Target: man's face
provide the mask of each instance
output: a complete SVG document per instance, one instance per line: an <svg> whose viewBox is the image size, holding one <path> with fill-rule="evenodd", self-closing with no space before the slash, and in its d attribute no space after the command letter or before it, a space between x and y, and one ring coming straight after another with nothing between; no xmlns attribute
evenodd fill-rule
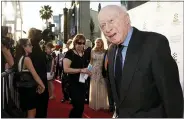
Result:
<svg viewBox="0 0 184 119"><path fill-rule="evenodd" d="M104 10L103 8L99 14L98 18L100 27L102 31L104 34L104 35L108 41L113 43L114 44L118 44L122 43L125 39L128 33L128 27L129 19L128 14L122 12L117 10L118 9L110 8L104 8Z"/></svg>

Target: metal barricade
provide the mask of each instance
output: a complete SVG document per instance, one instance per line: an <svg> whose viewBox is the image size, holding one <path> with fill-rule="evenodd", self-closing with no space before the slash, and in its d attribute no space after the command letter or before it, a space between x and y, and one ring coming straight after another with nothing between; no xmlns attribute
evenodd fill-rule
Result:
<svg viewBox="0 0 184 119"><path fill-rule="evenodd" d="M15 87L14 89L13 83L14 73L14 69L9 69L5 71L6 72L1 73L1 98L2 96L1 101L1 110L5 112L12 117L21 118L19 117L24 117L25 115L26 114L22 111L20 107L19 96L18 90Z"/></svg>

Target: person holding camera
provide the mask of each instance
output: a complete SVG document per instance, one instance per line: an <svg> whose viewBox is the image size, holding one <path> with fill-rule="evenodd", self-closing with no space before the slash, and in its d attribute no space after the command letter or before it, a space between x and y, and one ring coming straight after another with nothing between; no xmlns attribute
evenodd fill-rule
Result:
<svg viewBox="0 0 184 119"><path fill-rule="evenodd" d="M4 54L0 56L2 57L1 64L1 72L4 72L5 70L5 64L8 63L8 64L11 68L14 64L14 60L12 55L10 51L10 49L9 49L5 46L2 44L1 45L1 53Z"/></svg>
<svg viewBox="0 0 184 119"><path fill-rule="evenodd" d="M1 58L2 56L1 63L1 72L4 72L5 70L5 64L8 63L8 64L11 68L14 64L14 60L10 50L10 40L8 36L7 38L8 31L8 27L6 26L1 26L1 31L2 29L1 33L2 37L1 38L1 55L2 53Z"/></svg>

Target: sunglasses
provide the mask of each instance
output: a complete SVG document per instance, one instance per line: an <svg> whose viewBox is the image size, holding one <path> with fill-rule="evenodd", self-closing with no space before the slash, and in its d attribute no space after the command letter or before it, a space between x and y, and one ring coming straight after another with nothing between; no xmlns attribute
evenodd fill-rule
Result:
<svg viewBox="0 0 184 119"><path fill-rule="evenodd" d="M79 45L85 45L85 42L75 42Z"/></svg>

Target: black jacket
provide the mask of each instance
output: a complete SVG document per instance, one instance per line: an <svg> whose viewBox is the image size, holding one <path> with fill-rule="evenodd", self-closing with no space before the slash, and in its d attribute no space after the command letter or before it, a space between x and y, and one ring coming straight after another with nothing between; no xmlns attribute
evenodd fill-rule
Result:
<svg viewBox="0 0 184 119"><path fill-rule="evenodd" d="M116 45L111 45L108 52L109 74L110 81L117 112L118 113L118 117L123 118L131 118L135 117L144 118L153 118L157 117L162 118L166 117L167 118L179 118L183 117L183 96L182 89L180 84L178 68L176 63L174 59L172 58L170 49L168 41L166 37L160 34L151 32L144 32L137 29L133 27L133 33L131 38L129 44L126 54L126 56L122 73L122 79L119 79L120 88L116 89L116 85L114 79L114 60L116 49ZM120 97L117 96L117 91L118 89L120 93Z"/></svg>

